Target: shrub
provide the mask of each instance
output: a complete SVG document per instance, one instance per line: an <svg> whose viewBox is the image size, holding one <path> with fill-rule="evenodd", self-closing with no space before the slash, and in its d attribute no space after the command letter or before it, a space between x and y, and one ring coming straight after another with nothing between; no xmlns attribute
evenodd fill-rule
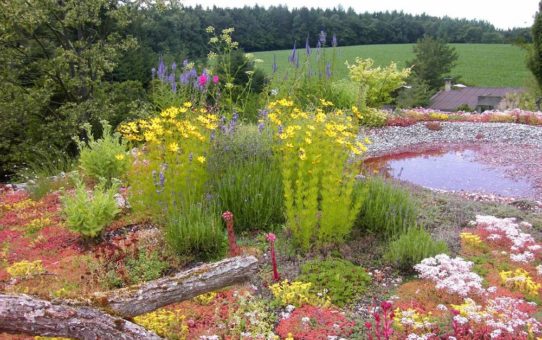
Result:
<svg viewBox="0 0 542 340"><path fill-rule="evenodd" d="M386 112L376 109L372 108L368 108L362 112L360 116L359 121L362 126L371 127L380 127L385 126L388 118Z"/></svg>
<svg viewBox="0 0 542 340"><path fill-rule="evenodd" d="M357 140L357 134L351 117L342 111L332 109L333 104L321 99L321 107L314 112L304 112L293 106L293 102L286 100L280 100L270 104L263 121L269 123L276 132L277 149L282 175L287 226L291 230L294 242L301 250L306 251L312 246L322 246L329 243L341 243L350 232L361 203L359 199L353 195L355 180L354 162L349 159L351 154L360 155L365 149L363 143ZM327 115L324 111L330 111Z"/></svg>
<svg viewBox="0 0 542 340"><path fill-rule="evenodd" d="M301 267L301 274L298 279L305 282L309 282L313 284L312 288L315 292L326 290L329 297L332 303L340 307L350 303L357 297L365 291L367 286L371 282L370 277L363 268L359 267L348 261L340 259L327 259L322 261L316 260L306 262Z"/></svg>
<svg viewBox="0 0 542 340"><path fill-rule="evenodd" d="M167 262L162 260L159 256L158 252L150 249L140 249L135 256L127 258L126 263L126 268L128 272L129 282L131 284L136 284L141 282L150 281L159 278L165 270L167 270L169 266Z"/></svg>
<svg viewBox="0 0 542 340"><path fill-rule="evenodd" d="M407 191L396 187L390 183L378 177L369 177L364 181L359 183L359 193L362 202L361 209L357 222L357 227L374 233L387 239L392 239L404 233L411 227L416 225L417 208L410 195Z"/></svg>
<svg viewBox="0 0 542 340"><path fill-rule="evenodd" d="M405 270L412 270L413 266L420 262L426 258L435 256L435 255L448 252L447 244L443 241L434 241L429 233L422 227L415 227L409 229L397 239L391 242L385 255L385 259L395 265L399 268Z"/></svg>
<svg viewBox="0 0 542 340"><path fill-rule="evenodd" d="M165 236L166 240L172 249L179 255L192 255L204 259L215 259L224 255L227 247L225 235L220 218L220 214L212 207L207 207L200 203L196 203L188 206L179 206L177 210L173 210L168 213L166 223Z"/></svg>
<svg viewBox="0 0 542 340"><path fill-rule="evenodd" d="M128 168L129 163L126 154L126 144L120 140L121 135L118 133L111 134L111 126L106 120L101 121L103 131L101 139L95 140L94 136L91 130L91 125L87 123L84 126L88 139L87 143L79 140L78 145L80 153L79 164L83 174L97 180L102 178L106 180L107 185L110 185L113 178L122 178L125 174Z"/></svg>
<svg viewBox="0 0 542 340"><path fill-rule="evenodd" d="M210 157L209 166L214 190L217 194L221 211L231 211L235 217L235 227L237 231L256 230L264 230L272 225L283 223L283 195L280 169L272 154L271 137L269 133L260 133L255 125L241 125L230 135L220 135Z"/></svg>
<svg viewBox="0 0 542 340"><path fill-rule="evenodd" d="M188 205L202 200L205 192L205 186L208 176L206 169L208 156L214 131L218 128L218 116L208 113L206 109L195 110L190 102L185 102L182 107L172 107L161 112L159 116L124 124L119 129L126 139L132 142L146 142L145 146L140 148L133 156L133 162L129 172L130 194L130 205L137 211L149 213L160 220L168 211L177 209L178 205Z"/></svg>
<svg viewBox="0 0 542 340"><path fill-rule="evenodd" d="M73 196L65 193L61 198L63 207L62 211L68 228L80 234L86 238L93 238L100 235L104 228L112 222L119 211L114 195L118 192L118 183L114 182L112 186L107 189L104 179L98 184L90 195L81 179L75 177L75 192Z"/></svg>

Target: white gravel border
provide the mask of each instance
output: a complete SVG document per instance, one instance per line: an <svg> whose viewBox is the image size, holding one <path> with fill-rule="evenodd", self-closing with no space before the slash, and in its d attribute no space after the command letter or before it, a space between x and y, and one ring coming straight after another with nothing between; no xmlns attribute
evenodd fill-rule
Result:
<svg viewBox="0 0 542 340"><path fill-rule="evenodd" d="M372 144L368 145L368 149L365 156L370 157L390 153L399 148L420 144L424 144L429 145L435 143L461 143L484 142L507 143L521 145L530 145L542 148L542 127L511 123L484 123L462 122L439 122L442 128L439 132L428 129L425 125L425 121L406 127L387 127L364 130L361 134L367 137L371 140Z"/></svg>

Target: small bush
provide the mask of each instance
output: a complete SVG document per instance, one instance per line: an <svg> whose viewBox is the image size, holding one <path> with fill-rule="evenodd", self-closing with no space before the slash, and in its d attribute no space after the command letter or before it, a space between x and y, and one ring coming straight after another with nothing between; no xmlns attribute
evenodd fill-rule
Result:
<svg viewBox="0 0 542 340"><path fill-rule="evenodd" d="M362 126L371 127L380 127L385 126L388 118L386 112L376 109L372 108L368 108L363 111L359 120Z"/></svg>
<svg viewBox="0 0 542 340"><path fill-rule="evenodd" d="M232 211L235 217L235 227L237 231L256 230L266 230L272 225L276 225L284 222L282 180L279 166L272 156L270 137L268 133L260 133L256 126L240 126L232 136L222 136L214 149L211 164L213 184L214 189L218 196L221 211Z"/></svg>
<svg viewBox="0 0 542 340"><path fill-rule="evenodd" d="M62 212L65 218L68 228L80 234L86 238L93 238L100 235L104 228L112 222L119 211L114 195L118 192L118 183L114 183L110 188L106 188L104 179L96 186L90 196L82 180L76 177L75 193L73 196L65 193L61 198L63 206Z"/></svg>
<svg viewBox="0 0 542 340"><path fill-rule="evenodd" d="M366 181L358 183L361 187L357 189L362 200L362 205L360 214L357 221L357 227L374 233L387 239L392 239L404 233L411 227L416 225L416 221L417 211L416 206L408 192L402 189L396 187L381 178L375 177L369 177Z"/></svg>
<svg viewBox="0 0 542 340"><path fill-rule="evenodd" d="M332 303L340 307L353 302L356 297L363 293L370 282L370 277L364 269L348 261L340 259L327 259L323 261L314 260L304 263L301 267L301 274L297 279L314 284L312 288L317 291L321 291L327 288L327 294L330 298Z"/></svg>
<svg viewBox="0 0 542 340"><path fill-rule="evenodd" d="M420 262L424 259L430 257L443 253L448 253L448 249L446 243L443 241L437 241L433 240L430 234L421 227L414 227L416 228L411 228L397 239L391 242L385 255L385 259L395 265L399 268L406 271L411 270L414 265Z"/></svg>
<svg viewBox="0 0 542 340"><path fill-rule="evenodd" d="M140 249L135 257L129 257L126 261L126 268L128 272L129 281L131 284L135 284L156 279L160 277L165 270L169 267L167 262L161 259L157 251L153 251L149 249Z"/></svg>
<svg viewBox="0 0 542 340"><path fill-rule="evenodd" d="M97 180L104 178L109 186L113 178L122 178L128 169L128 157L126 157L126 147L125 143L121 141L119 132L111 134L111 126L107 121L103 120L101 122L103 130L102 138L98 140L94 139L90 124L85 124L84 127L88 138L88 142L79 141L78 145L80 153L79 165L84 175Z"/></svg>
<svg viewBox="0 0 542 340"><path fill-rule="evenodd" d="M165 235L166 240L173 250L180 255L192 255L204 259L214 259L219 258L224 255L226 248L225 235L220 218L220 214L212 207L206 207L199 203L195 203L185 207L179 207L177 210L169 212L167 217Z"/></svg>

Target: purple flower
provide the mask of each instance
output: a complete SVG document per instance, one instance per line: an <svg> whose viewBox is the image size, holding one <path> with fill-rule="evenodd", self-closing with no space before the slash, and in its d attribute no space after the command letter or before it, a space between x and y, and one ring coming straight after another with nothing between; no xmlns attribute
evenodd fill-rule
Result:
<svg viewBox="0 0 542 340"><path fill-rule="evenodd" d="M338 42L337 39L336 34L333 34L332 41L332 47L336 47L338 46Z"/></svg>
<svg viewBox="0 0 542 340"><path fill-rule="evenodd" d="M319 35L319 41L321 42L322 46L325 46L327 34L322 30Z"/></svg>
<svg viewBox="0 0 542 340"><path fill-rule="evenodd" d="M157 73L158 79L164 81L166 76L166 67L162 57L160 57L159 62Z"/></svg>
<svg viewBox="0 0 542 340"><path fill-rule="evenodd" d="M177 67L177 65L174 61L171 66L172 72L173 70L174 74Z"/></svg>
<svg viewBox="0 0 542 340"><path fill-rule="evenodd" d="M307 36L306 40L306 44L305 49L306 47L306 52L307 56L309 56L311 52L309 41L309 37Z"/></svg>
<svg viewBox="0 0 542 340"><path fill-rule="evenodd" d="M328 79L331 78L332 74L331 69L331 65L332 64L328 63L327 62L325 70L326 72L326 76Z"/></svg>
<svg viewBox="0 0 542 340"><path fill-rule="evenodd" d="M273 54L273 60L272 69L273 73L277 73L276 72L278 68L276 61L276 56L277 55Z"/></svg>
<svg viewBox="0 0 542 340"><path fill-rule="evenodd" d="M294 42L294 44L291 55L289 57L289 62L293 64L295 64L296 60L297 51L296 48L296 42Z"/></svg>
<svg viewBox="0 0 542 340"><path fill-rule="evenodd" d="M263 121L259 123L258 126L258 130L261 134L262 133L265 127L265 125Z"/></svg>
<svg viewBox="0 0 542 340"><path fill-rule="evenodd" d="M186 67L187 66L189 61L187 60L189 59L184 59L183 62L183 67Z"/></svg>
<svg viewBox="0 0 542 340"><path fill-rule="evenodd" d="M283 133L283 127L284 126L280 125L278 127L278 133L279 135Z"/></svg>

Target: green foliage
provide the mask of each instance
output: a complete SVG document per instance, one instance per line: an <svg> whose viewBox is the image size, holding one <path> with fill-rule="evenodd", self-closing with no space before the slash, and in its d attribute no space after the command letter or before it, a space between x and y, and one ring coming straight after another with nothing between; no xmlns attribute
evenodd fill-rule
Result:
<svg viewBox="0 0 542 340"><path fill-rule="evenodd" d="M527 66L534 76L540 88L542 88L542 1L539 4L539 10L536 14L534 23L532 27L532 33L533 43L529 50L529 54L527 62Z"/></svg>
<svg viewBox="0 0 542 340"><path fill-rule="evenodd" d="M361 198L362 203L360 212L357 223L357 227L374 233L379 236L389 239L393 239L404 233L410 228L416 226L417 208L410 195L406 190L399 188L380 178L376 177L369 177L364 181L359 183L358 194Z"/></svg>
<svg viewBox="0 0 542 340"><path fill-rule="evenodd" d="M413 49L415 56L414 60L407 62L407 65L412 65L412 73L419 79L425 81L431 90L436 90L442 87L444 83L444 78L449 76L457 61L459 56L455 48L447 44L443 41L430 36L426 36L417 42Z"/></svg>
<svg viewBox="0 0 542 340"><path fill-rule="evenodd" d="M101 121L103 131L101 139L95 140L94 136L91 130L91 125L88 123L84 125L88 140L78 142L78 146L80 151L79 165L84 175L97 180L103 178L109 186L113 178L122 179L127 172L129 164L129 160L126 154L127 145L121 140L121 136L119 132L111 133L111 126L106 120Z"/></svg>
<svg viewBox="0 0 542 340"><path fill-rule="evenodd" d="M225 235L220 217L220 213L212 206L207 206L197 203L186 206L179 206L175 211L169 211L165 224L165 237L167 242L176 254L181 255L191 255L203 259L217 259L224 255L226 248Z"/></svg>
<svg viewBox="0 0 542 340"><path fill-rule="evenodd" d="M356 58L353 65L348 65L350 79L357 84L359 90L358 101L358 105L363 112L367 106L372 107L378 107L391 102L393 92L405 83L405 79L410 75L410 69L398 70L396 64L392 62L387 67L383 68L379 66L374 67L374 60L370 59L366 59Z"/></svg>
<svg viewBox="0 0 542 340"><path fill-rule="evenodd" d="M148 249L143 248L137 252L137 256L129 257L126 261L126 267L129 280L129 284L135 284L152 280L159 278L165 270L167 270L169 266L167 262L161 259L158 252Z"/></svg>
<svg viewBox="0 0 542 340"><path fill-rule="evenodd" d="M456 111L460 111L471 112L475 111L467 104L463 104L459 106L454 110Z"/></svg>
<svg viewBox="0 0 542 340"><path fill-rule="evenodd" d="M94 238L100 235L104 228L110 224L120 210L117 206L114 196L117 192L118 188L118 183L113 183L112 187L106 188L106 183L102 180L89 195L84 183L77 177L75 179L75 190L74 195L64 193L61 199L63 207L62 212L65 218L66 224L69 229L80 234L85 238Z"/></svg>
<svg viewBox="0 0 542 340"><path fill-rule="evenodd" d="M273 225L277 225L284 222L282 181L280 169L272 153L272 136L267 131L259 132L257 127L253 125L241 125L229 134L222 134L218 136L209 160L210 177L214 191L218 196L220 211L230 210L235 216L235 227L236 231L257 230L268 230Z"/></svg>
<svg viewBox="0 0 542 340"><path fill-rule="evenodd" d="M301 266L301 273L297 280L312 283L312 289L317 292L326 290L328 296L333 304L342 307L355 301L358 296L364 293L371 280L370 277L362 267L357 266L350 262L342 259L327 259L322 261L318 260L314 260L306 262Z"/></svg>
<svg viewBox="0 0 542 340"><path fill-rule="evenodd" d="M415 76L411 76L407 81L409 88L402 88L399 92L396 101L397 106L401 108L427 107L430 103L430 98L433 93L430 89L426 82L422 80Z"/></svg>
<svg viewBox="0 0 542 340"><path fill-rule="evenodd" d="M8 156L0 158L0 175L10 175L17 171L14 166L21 167L33 157L32 151L46 152L54 149L74 155L77 150L70 137L77 133L79 124L90 121L93 110L80 110L79 105L93 99L98 92L107 73L112 71L121 53L134 46L136 41L123 35L128 22L130 5L123 5L119 0L69 0L60 2L34 1L0 2L0 24L2 48L0 52L0 110L3 122L0 128L0 153Z"/></svg>
<svg viewBox="0 0 542 340"><path fill-rule="evenodd" d="M276 154L281 168L284 194L284 202L287 225L297 249L307 251L313 247L327 246L331 243L342 243L349 234L360 207L361 202L353 193L355 181L355 162L351 160L352 155L360 155L366 147L357 138L357 128L354 124L350 114L342 110L335 110L332 103L321 99L319 108L314 111L302 111L289 100L282 99L269 104L269 108L263 116L261 124L268 124L272 130L276 141Z"/></svg>
<svg viewBox="0 0 542 340"><path fill-rule="evenodd" d="M366 108L361 114L359 119L359 123L363 126L370 127L380 127L385 126L388 117L386 112L373 108Z"/></svg>
<svg viewBox="0 0 542 340"><path fill-rule="evenodd" d="M448 247L444 241L437 241L433 240L430 234L421 227L412 227L389 244L387 251L384 256L386 260L403 270L410 271L414 265L419 263L423 259L443 253L448 253Z"/></svg>

